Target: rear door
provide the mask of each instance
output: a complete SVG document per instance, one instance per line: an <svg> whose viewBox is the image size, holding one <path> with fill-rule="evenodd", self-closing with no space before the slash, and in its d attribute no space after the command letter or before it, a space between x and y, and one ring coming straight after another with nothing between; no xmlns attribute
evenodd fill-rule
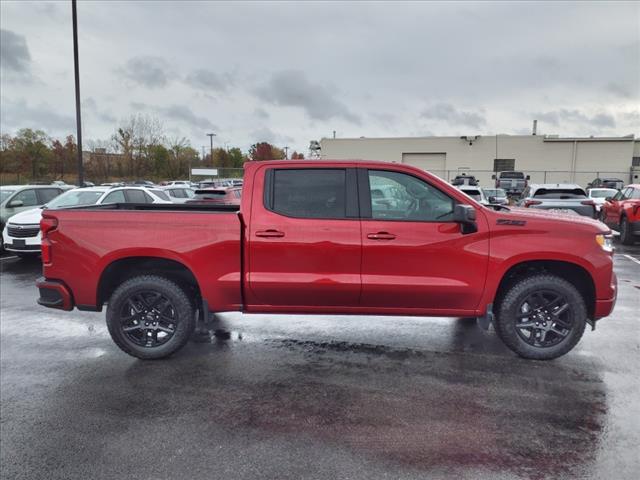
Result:
<svg viewBox="0 0 640 480"><path fill-rule="evenodd" d="M361 261L360 222L358 215L356 173L355 169L340 166L321 168L270 168L257 172L247 238L249 251L247 271L249 289L247 293L249 304L284 307L291 306L345 307L358 305L360 290L360 265ZM255 191L265 193L257 198Z"/></svg>
<svg viewBox="0 0 640 480"><path fill-rule="evenodd" d="M478 211L478 232L463 235L459 224L452 221L456 200L426 181L411 174L385 170L359 169L360 206L362 219L362 286L361 305L365 307L403 310L409 308L421 309L426 313L443 314L451 310L472 310L477 307L484 287L488 262L489 236L485 217ZM381 203L371 196L370 191L383 190L392 192L392 201Z"/></svg>

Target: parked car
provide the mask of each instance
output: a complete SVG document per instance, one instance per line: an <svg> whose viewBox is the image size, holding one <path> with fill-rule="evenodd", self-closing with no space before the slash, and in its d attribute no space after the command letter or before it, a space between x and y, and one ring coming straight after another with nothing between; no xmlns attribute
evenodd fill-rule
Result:
<svg viewBox="0 0 640 480"><path fill-rule="evenodd" d="M596 211L599 213L602 207L605 202L606 198L613 197L617 194L619 190L614 189L610 188L592 188L587 191L588 197L594 201L596 207Z"/></svg>
<svg viewBox="0 0 640 480"><path fill-rule="evenodd" d="M596 188L609 188L613 189L620 190L624 187L625 183L623 180L616 178L596 178L591 182L587 185L587 189Z"/></svg>
<svg viewBox="0 0 640 480"><path fill-rule="evenodd" d="M477 186L465 185L458 185L457 188L478 202L485 205L489 203L483 192L481 188Z"/></svg>
<svg viewBox="0 0 640 480"><path fill-rule="evenodd" d="M607 198L600 212L600 218L602 222L619 231L620 235L620 239L623 244L631 244L640 238L640 184L631 184L611 197Z"/></svg>
<svg viewBox="0 0 640 480"><path fill-rule="evenodd" d="M163 192L158 192L138 187L111 188L105 187L87 187L68 191L51 200L47 204L37 208L31 208L14 215L7 223L3 230L3 243L5 249L21 257L39 255L41 248L41 243L39 223L41 219L42 211L47 208L64 208L109 203L171 203L168 196Z"/></svg>
<svg viewBox="0 0 640 480"><path fill-rule="evenodd" d="M556 212L565 212L572 210L583 216L591 218L596 218L596 213L595 202L588 197L584 189L576 184L534 184L527 187L517 205L526 208L549 210Z"/></svg>
<svg viewBox="0 0 640 480"><path fill-rule="evenodd" d="M113 208L45 209L42 221L43 277L37 281L40 305L61 309L101 310L107 303L107 327L115 343L126 353L145 360L169 356L185 345L199 322L207 321L213 312L363 314L476 317L485 329L491 322L506 345L524 358L551 359L567 353L579 342L587 323L592 325L612 312L617 294L610 229L600 222L582 217L571 218L520 209L500 210L487 209L440 178L410 165L379 162L289 160L246 163L245 192L240 206L207 203L175 205L169 210L147 206L120 204ZM398 208L378 208L371 200L370 185L386 184L398 192Z"/></svg>
<svg viewBox="0 0 640 480"><path fill-rule="evenodd" d="M491 177L495 180L495 187L503 189L510 196L520 196L527 186L530 179L530 176L518 171L502 171Z"/></svg>
<svg viewBox="0 0 640 480"><path fill-rule="evenodd" d="M46 203L64 192L64 189L58 186L46 185L22 185L10 186L0 186L0 231L4 232L8 220L18 213L28 210ZM4 243L4 236L0 241L0 250L2 250Z"/></svg>
<svg viewBox="0 0 640 480"><path fill-rule="evenodd" d="M186 187L190 188L191 186L191 182L187 180L178 180L176 181L162 182L166 184L163 186L175 186Z"/></svg>
<svg viewBox="0 0 640 480"><path fill-rule="evenodd" d="M212 188L196 190L192 199L186 201L186 203L204 203L217 204L240 205L241 200L242 188L238 187L233 187L229 188Z"/></svg>
<svg viewBox="0 0 640 480"><path fill-rule="evenodd" d="M506 193L503 189L499 188L482 188L482 192L487 200L488 204L499 205L508 205L509 201L508 197Z"/></svg>
<svg viewBox="0 0 640 480"><path fill-rule="evenodd" d="M471 175L467 175L463 173L464 174L458 175L451 181L451 184L455 186L466 185L477 186L479 182L477 180L475 176Z"/></svg>
<svg viewBox="0 0 640 480"><path fill-rule="evenodd" d="M163 188L163 191L167 193L173 203L184 203L188 200L194 198L195 195L194 190L188 186L176 185L174 186L168 186Z"/></svg>

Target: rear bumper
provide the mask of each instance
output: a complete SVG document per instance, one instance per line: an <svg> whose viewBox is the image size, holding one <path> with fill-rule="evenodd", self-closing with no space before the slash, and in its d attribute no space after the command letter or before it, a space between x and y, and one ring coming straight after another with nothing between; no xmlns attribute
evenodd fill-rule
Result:
<svg viewBox="0 0 640 480"><path fill-rule="evenodd" d="M595 303L594 318L596 320L600 319L607 316L611 314L614 308L616 303L618 290L617 283L617 277L614 271L612 274L611 287L613 294L612 298L606 299L597 299Z"/></svg>
<svg viewBox="0 0 640 480"><path fill-rule="evenodd" d="M43 277L41 277L36 280L36 286L39 290L40 296L36 302L42 306L70 311L74 308L74 301L71 293L64 283L56 280L48 280Z"/></svg>

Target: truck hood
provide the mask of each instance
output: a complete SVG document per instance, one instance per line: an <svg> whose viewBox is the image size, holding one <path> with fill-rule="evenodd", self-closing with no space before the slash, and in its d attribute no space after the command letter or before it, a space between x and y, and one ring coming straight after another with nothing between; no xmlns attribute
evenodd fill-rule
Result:
<svg viewBox="0 0 640 480"><path fill-rule="evenodd" d="M27 210L16 214L11 217L8 221L8 223L25 225L28 224L39 224L41 219L42 208L38 207L33 209Z"/></svg>
<svg viewBox="0 0 640 480"><path fill-rule="evenodd" d="M520 207L509 207L511 211L495 211L494 213L498 219L502 218L510 220L519 220L535 222L539 220L547 222L551 221L568 228L579 226L590 229L596 233L610 233L610 229L600 221L580 215L574 215L544 210L529 209Z"/></svg>

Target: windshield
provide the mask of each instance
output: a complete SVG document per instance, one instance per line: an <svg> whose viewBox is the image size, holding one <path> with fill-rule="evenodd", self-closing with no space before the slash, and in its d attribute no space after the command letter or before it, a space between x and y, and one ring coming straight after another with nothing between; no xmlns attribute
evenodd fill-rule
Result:
<svg viewBox="0 0 640 480"><path fill-rule="evenodd" d="M586 198L586 194L583 189L577 188L570 189L572 188L562 189L563 188L553 189L542 188L537 190L534 194L534 198L561 199L571 199Z"/></svg>
<svg viewBox="0 0 640 480"><path fill-rule="evenodd" d="M524 179L524 174L521 172L502 172L500 175L500 179Z"/></svg>
<svg viewBox="0 0 640 480"><path fill-rule="evenodd" d="M3 202L16 191L14 190L0 189L0 202Z"/></svg>
<svg viewBox="0 0 640 480"><path fill-rule="evenodd" d="M502 198L500 197L506 197L506 192L502 189L483 189L485 195L489 197L490 196Z"/></svg>
<svg viewBox="0 0 640 480"><path fill-rule="evenodd" d="M72 190L61 195L46 204L46 208L59 208L95 204L104 192L100 191Z"/></svg>
<svg viewBox="0 0 640 480"><path fill-rule="evenodd" d="M589 194L591 198L605 198L614 196L617 192L617 190L613 189L604 189L602 190L590 190Z"/></svg>

